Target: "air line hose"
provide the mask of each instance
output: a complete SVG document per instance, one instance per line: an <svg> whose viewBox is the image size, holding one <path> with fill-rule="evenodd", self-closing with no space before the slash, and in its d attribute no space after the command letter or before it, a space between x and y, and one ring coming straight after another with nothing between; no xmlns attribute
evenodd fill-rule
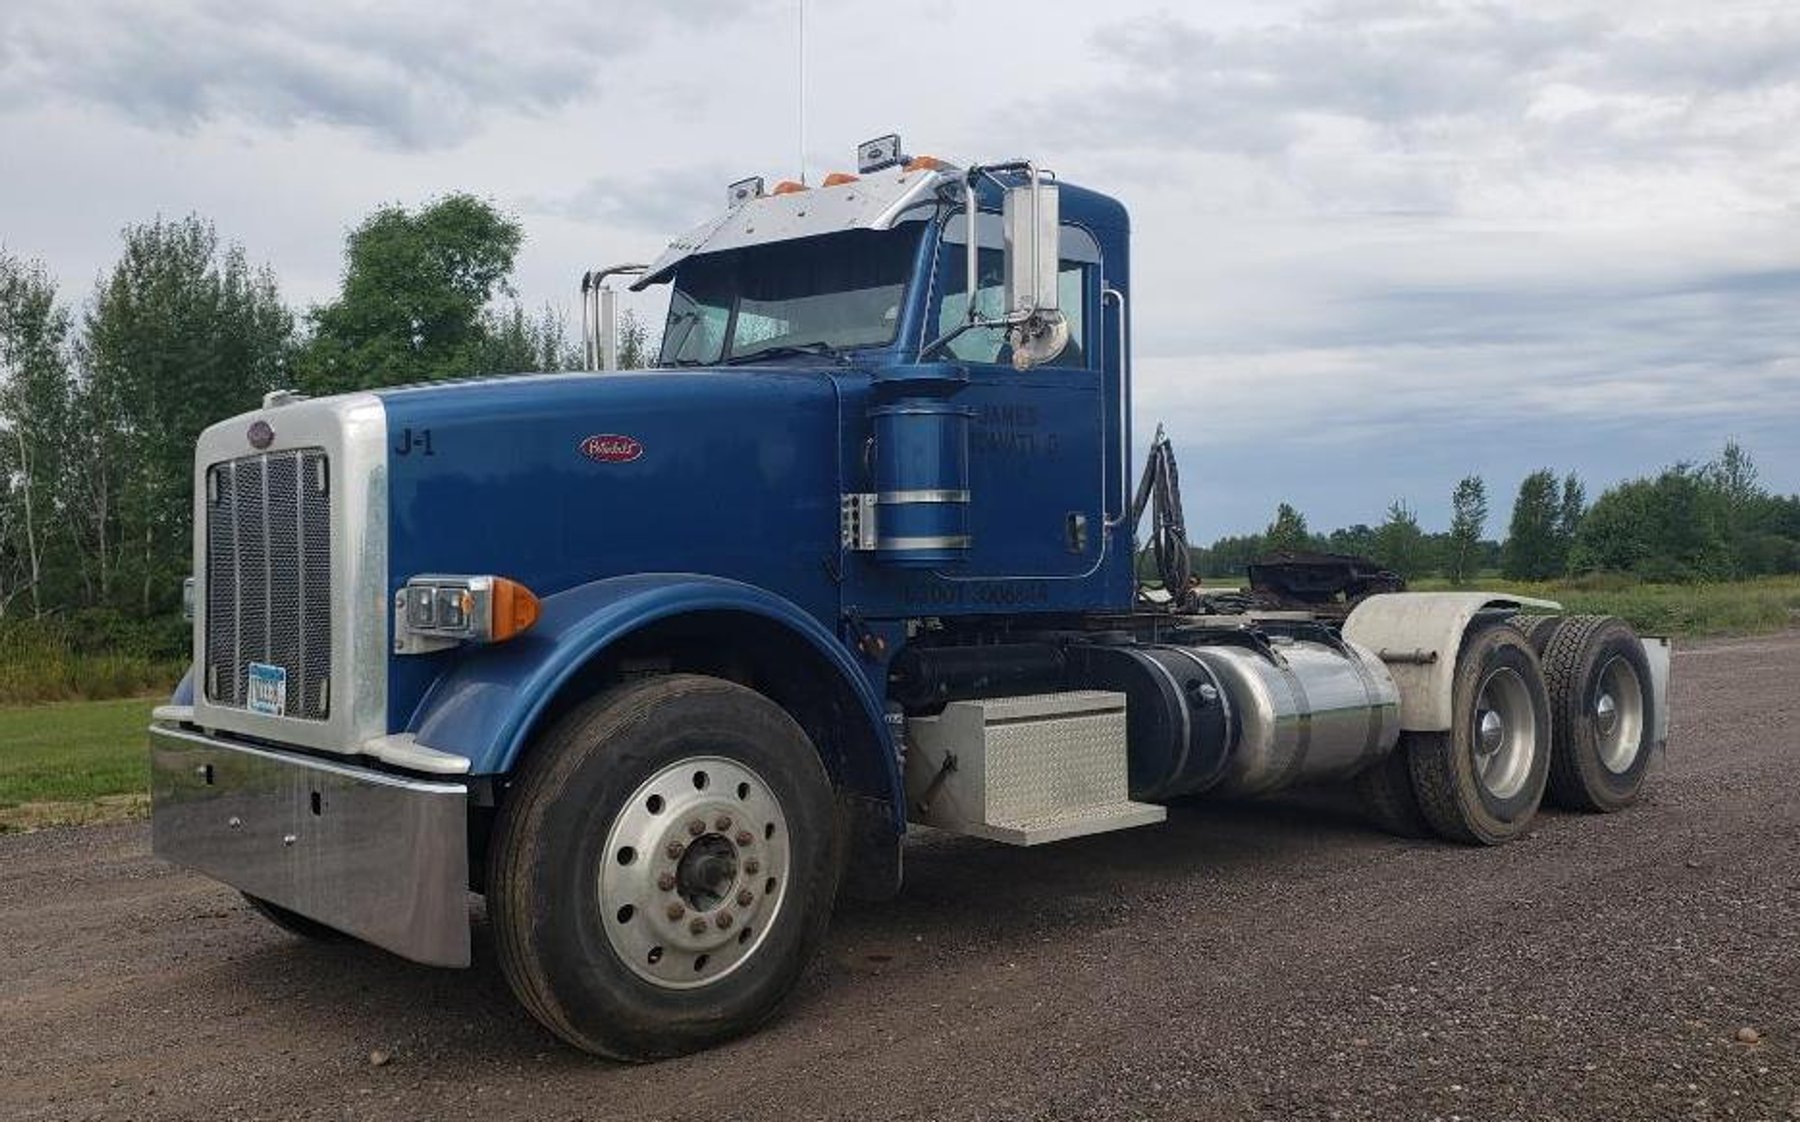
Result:
<svg viewBox="0 0 1800 1122"><path fill-rule="evenodd" d="M1186 535L1176 459L1163 427L1159 425L1150 446L1146 463L1132 506L1132 526L1138 527L1147 506L1152 508L1152 524L1148 546L1153 555L1158 573L1170 597L1169 608L1178 611L1184 610L1190 595L1191 577L1191 559Z"/></svg>

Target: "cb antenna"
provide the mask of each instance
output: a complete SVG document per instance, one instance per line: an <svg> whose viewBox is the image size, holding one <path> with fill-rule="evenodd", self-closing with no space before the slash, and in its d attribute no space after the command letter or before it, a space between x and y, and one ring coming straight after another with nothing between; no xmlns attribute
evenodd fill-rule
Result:
<svg viewBox="0 0 1800 1122"><path fill-rule="evenodd" d="M799 156L799 183L807 183L806 168L806 0L797 0L798 24L798 62L797 105Z"/></svg>

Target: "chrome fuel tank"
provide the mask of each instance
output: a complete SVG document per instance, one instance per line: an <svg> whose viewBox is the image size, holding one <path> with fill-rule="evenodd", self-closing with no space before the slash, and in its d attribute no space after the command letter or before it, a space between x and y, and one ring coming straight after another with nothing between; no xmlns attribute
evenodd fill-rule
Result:
<svg viewBox="0 0 1800 1122"><path fill-rule="evenodd" d="M1391 676L1374 654L1352 643L1272 635L1265 645L1196 645L1182 648L1214 672L1231 709L1229 721L1234 741L1221 777L1208 789L1213 793L1232 795L1260 794L1306 782L1344 778L1375 762L1395 746L1399 732L1399 695Z"/></svg>

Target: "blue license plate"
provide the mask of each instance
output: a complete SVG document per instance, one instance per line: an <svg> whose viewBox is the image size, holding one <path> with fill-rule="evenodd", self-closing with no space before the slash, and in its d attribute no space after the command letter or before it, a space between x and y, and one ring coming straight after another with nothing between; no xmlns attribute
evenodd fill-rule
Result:
<svg viewBox="0 0 1800 1122"><path fill-rule="evenodd" d="M247 708L252 712L269 715L280 716L285 715L287 672L284 667L253 662L248 664Z"/></svg>

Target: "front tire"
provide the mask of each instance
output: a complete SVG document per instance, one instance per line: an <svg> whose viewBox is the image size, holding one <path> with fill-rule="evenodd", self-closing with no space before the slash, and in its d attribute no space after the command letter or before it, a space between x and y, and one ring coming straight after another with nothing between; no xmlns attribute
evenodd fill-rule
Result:
<svg viewBox="0 0 1800 1122"><path fill-rule="evenodd" d="M1539 661L1526 637L1510 625L1489 626L1466 640L1458 657L1453 680L1451 727L1446 733L1406 733L1398 750L1407 752L1421 812L1441 837L1468 844L1498 845L1526 831L1542 800L1550 765L1551 735L1549 702Z"/></svg>
<svg viewBox="0 0 1800 1122"><path fill-rule="evenodd" d="M538 1020L575 1047L619 1059L642 1061L697 1051L751 1030L774 1014L823 940L837 885L838 858L832 789L813 744L788 714L762 695L727 681L690 675L673 675L623 684L575 708L535 746L501 809L490 861L489 908L503 972L520 1001Z"/></svg>

